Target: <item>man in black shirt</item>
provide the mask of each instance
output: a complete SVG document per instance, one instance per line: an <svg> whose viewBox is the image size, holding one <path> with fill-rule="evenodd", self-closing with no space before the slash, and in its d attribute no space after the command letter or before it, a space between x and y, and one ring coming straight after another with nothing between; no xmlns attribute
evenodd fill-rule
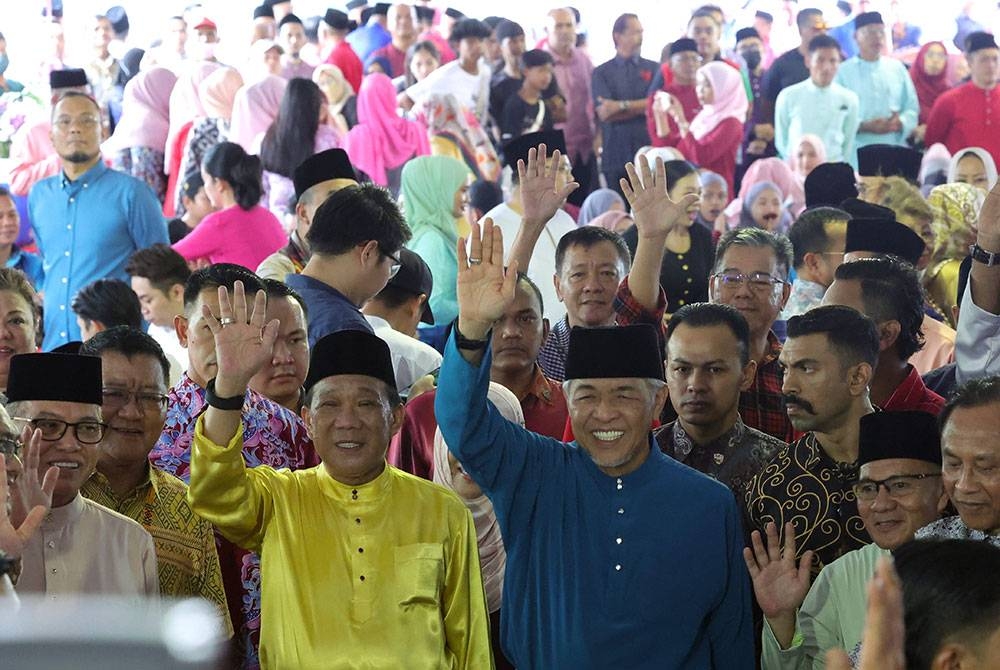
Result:
<svg viewBox="0 0 1000 670"><path fill-rule="evenodd" d="M809 71L806 65L806 58L808 54L808 46L813 37L826 32L826 26L821 9L807 8L797 12L797 24L802 43L796 48L786 52L777 58L764 75L761 94L761 120L773 128L775 102L780 91L793 84L803 81L809 77Z"/></svg>

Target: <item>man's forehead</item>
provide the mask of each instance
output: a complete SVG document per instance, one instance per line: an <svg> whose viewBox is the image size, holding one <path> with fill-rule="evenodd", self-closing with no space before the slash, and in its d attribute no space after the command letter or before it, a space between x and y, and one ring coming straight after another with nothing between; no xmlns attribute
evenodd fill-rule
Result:
<svg viewBox="0 0 1000 670"><path fill-rule="evenodd" d="M886 458L869 461L860 467L858 475L862 478L886 479L894 476L931 473L939 472L941 467L928 461L912 458Z"/></svg>
<svg viewBox="0 0 1000 670"><path fill-rule="evenodd" d="M667 343L668 354L672 358L683 355L684 359L690 359L692 363L699 359L712 360L727 358L739 355L739 341L730 328L722 324L715 324L707 326L689 326L685 322L676 327Z"/></svg>
<svg viewBox="0 0 1000 670"><path fill-rule="evenodd" d="M787 365L803 359L818 359L830 353L829 341L826 333L811 333L811 334L788 338L784 344L779 357L782 363Z"/></svg>
<svg viewBox="0 0 1000 670"><path fill-rule="evenodd" d="M602 390L607 390L621 388L637 388L644 387L645 381L643 378L633 377L622 377L620 378L582 378L574 380L576 388L592 388Z"/></svg>
<svg viewBox="0 0 1000 670"><path fill-rule="evenodd" d="M368 393L380 395L385 387L385 382L377 378L366 375L352 374L345 374L341 375L331 375L323 378L316 382L314 392L318 397L357 393Z"/></svg>
<svg viewBox="0 0 1000 670"><path fill-rule="evenodd" d="M54 418L69 421L75 421L81 418L98 418L102 415L100 405L66 401L32 400L30 401L22 401L30 414L29 418L35 418L39 417Z"/></svg>
<svg viewBox="0 0 1000 670"><path fill-rule="evenodd" d="M728 248L722 257L722 266L724 270L734 270L744 272L760 271L771 272L778 263L773 248L761 246L734 245Z"/></svg>

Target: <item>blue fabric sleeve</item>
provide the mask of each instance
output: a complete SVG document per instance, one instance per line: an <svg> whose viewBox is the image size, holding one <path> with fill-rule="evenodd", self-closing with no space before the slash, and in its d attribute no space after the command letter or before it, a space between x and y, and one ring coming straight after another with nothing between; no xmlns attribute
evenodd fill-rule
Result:
<svg viewBox="0 0 1000 670"><path fill-rule="evenodd" d="M713 613L708 624L708 633L712 651L713 667L751 670L755 667L754 636L754 626L752 618L750 582L743 557L744 535L735 499L730 496L726 506L726 535L729 569L725 592L722 601Z"/></svg>

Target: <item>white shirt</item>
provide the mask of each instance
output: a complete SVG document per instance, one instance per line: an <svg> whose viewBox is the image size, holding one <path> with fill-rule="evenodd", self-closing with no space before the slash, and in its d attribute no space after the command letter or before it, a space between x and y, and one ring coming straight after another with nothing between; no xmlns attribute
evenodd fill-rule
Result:
<svg viewBox="0 0 1000 670"><path fill-rule="evenodd" d="M78 494L69 504L51 510L24 550L22 557L22 571L17 586L18 593L43 593L52 599L73 594L85 593L145 597L158 597L159 583L155 550L151 535L137 522L102 506Z"/></svg>
<svg viewBox="0 0 1000 670"><path fill-rule="evenodd" d="M415 338L393 329L388 322L380 317L366 314L365 317L372 327L375 335L384 340L389 346L398 392L404 393L420 378L435 371L441 366L442 355L432 347Z"/></svg>
<svg viewBox="0 0 1000 670"><path fill-rule="evenodd" d="M480 60L477 75L464 71L457 60L446 64L435 70L423 80L412 85L405 90L406 95L414 102L414 106L419 108L427 98L434 94L453 94L459 103L477 116L481 124L485 124L488 107L490 83L490 70Z"/></svg>
<svg viewBox="0 0 1000 670"><path fill-rule="evenodd" d="M170 378L167 385L171 387L179 381L182 373L188 368L189 360L187 349L180 344L174 328L150 324L147 332L162 348L170 364Z"/></svg>
<svg viewBox="0 0 1000 670"><path fill-rule="evenodd" d="M549 323L553 324L562 319L566 313L565 307L556 293L553 279L556 273L555 259L556 247L561 237L577 227L571 216L561 209L546 225L537 242L526 274L539 288L543 299L544 317L549 319ZM485 214L479 222L481 225L486 217L492 218L494 225L500 228L503 236L505 261L509 258L514 239L519 229L522 217L506 204L502 203Z"/></svg>

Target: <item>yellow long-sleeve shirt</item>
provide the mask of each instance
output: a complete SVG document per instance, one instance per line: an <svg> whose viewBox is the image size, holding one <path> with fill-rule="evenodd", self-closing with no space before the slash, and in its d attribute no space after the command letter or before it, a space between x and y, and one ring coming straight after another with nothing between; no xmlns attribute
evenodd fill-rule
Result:
<svg viewBox="0 0 1000 670"><path fill-rule="evenodd" d="M374 481L354 488L332 479L323 466L293 472L265 467L246 468L241 455L242 431L224 447L207 440L199 417L192 448L189 499L194 510L217 526L228 540L261 554L261 663L263 668L383 668L470 669L493 668L488 619L473 521L460 498L440 487L387 466Z"/></svg>

